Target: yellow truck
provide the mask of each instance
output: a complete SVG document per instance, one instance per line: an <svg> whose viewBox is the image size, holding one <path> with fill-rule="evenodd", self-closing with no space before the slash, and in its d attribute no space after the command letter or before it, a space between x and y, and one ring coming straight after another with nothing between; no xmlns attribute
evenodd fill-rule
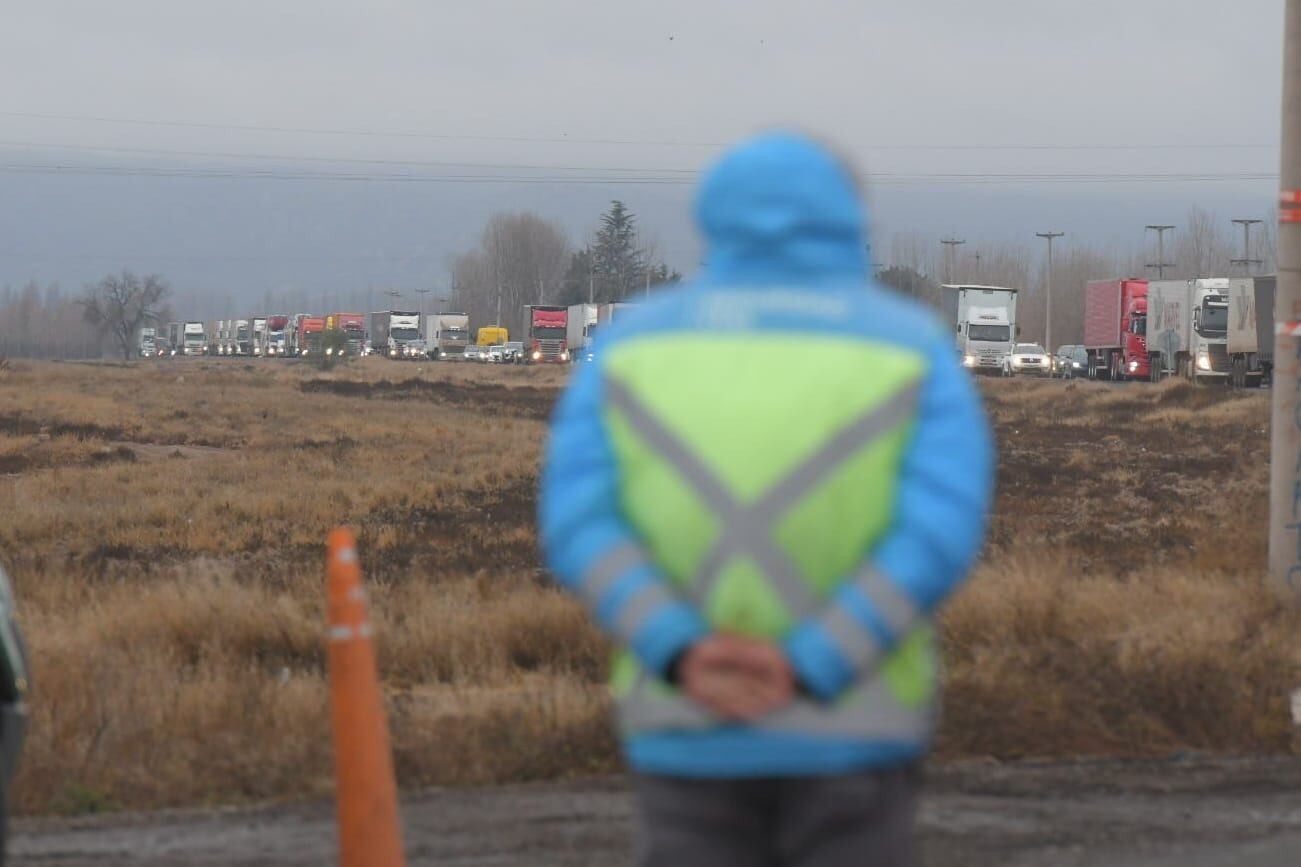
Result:
<svg viewBox="0 0 1301 867"><path fill-rule="evenodd" d="M477 333L477 340L476 342L478 346L487 346L504 345L509 340L508 331L505 327L494 326L480 328Z"/></svg>

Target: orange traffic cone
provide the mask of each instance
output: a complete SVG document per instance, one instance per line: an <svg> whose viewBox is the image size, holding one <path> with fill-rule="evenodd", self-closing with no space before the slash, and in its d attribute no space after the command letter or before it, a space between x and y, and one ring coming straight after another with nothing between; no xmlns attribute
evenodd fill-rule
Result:
<svg viewBox="0 0 1301 867"><path fill-rule="evenodd" d="M386 720L380 692L371 629L354 536L346 527L332 530L328 542L328 581L329 665L337 788L337 805L341 867L401 867L405 866L395 781Z"/></svg>

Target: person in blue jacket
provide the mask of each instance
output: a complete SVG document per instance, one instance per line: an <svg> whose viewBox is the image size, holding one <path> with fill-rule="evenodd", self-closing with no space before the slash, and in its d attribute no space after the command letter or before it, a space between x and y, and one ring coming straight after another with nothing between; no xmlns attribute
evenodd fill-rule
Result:
<svg viewBox="0 0 1301 867"><path fill-rule="evenodd" d="M663 293L610 327L592 362L579 368L556 410L546 457L540 507L541 536L552 573L581 597L620 648L611 668L618 722L639 801L638 862L644 865L891 865L911 863L918 768L935 730L940 676L931 626L936 609L962 582L981 547L992 484L991 440L975 387L956 359L952 337L926 310L872 283L867 271L863 209L853 178L840 160L813 140L791 133L771 133L745 142L722 158L701 184L697 215L707 241L707 266L693 284Z"/></svg>

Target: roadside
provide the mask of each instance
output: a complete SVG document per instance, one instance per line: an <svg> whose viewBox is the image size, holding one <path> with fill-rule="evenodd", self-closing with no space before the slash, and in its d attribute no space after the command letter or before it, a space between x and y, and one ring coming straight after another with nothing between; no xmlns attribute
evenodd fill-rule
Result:
<svg viewBox="0 0 1301 867"><path fill-rule="evenodd" d="M1163 760L993 763L964 761L932 768L920 816L924 865L1072 867L1247 864L1253 867L1293 867L1301 842L1301 758L1219 759L1184 757ZM429 790L403 799L409 862L413 865L480 865L570 867L627 863L632 815L623 779L614 777L572 782ZM15 822L12 847L15 863L75 867L218 865L250 867L329 864L335 853L331 805L320 803L306 806L124 814L70 820L26 819Z"/></svg>

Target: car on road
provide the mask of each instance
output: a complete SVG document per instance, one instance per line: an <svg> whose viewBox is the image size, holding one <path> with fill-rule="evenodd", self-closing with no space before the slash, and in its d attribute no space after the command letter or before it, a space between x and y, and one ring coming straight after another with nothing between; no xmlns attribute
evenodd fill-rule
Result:
<svg viewBox="0 0 1301 867"><path fill-rule="evenodd" d="M524 343L517 341L512 341L504 344L505 350L504 349L503 361L510 363L515 363L519 364L524 362Z"/></svg>
<svg viewBox="0 0 1301 867"><path fill-rule="evenodd" d="M486 360L486 355L487 347L479 345L469 345L465 347L464 356L464 360L481 362Z"/></svg>
<svg viewBox="0 0 1301 867"><path fill-rule="evenodd" d="M1025 375L1050 376L1052 371L1051 359L1045 349L1041 345L1030 343L1019 343L1014 345L1012 349L1003 359L1002 372L1003 376L1010 377Z"/></svg>
<svg viewBox="0 0 1301 867"><path fill-rule="evenodd" d="M1062 345L1058 350L1054 360L1054 375L1063 378L1073 378L1086 376L1088 367L1088 354L1086 349L1079 345Z"/></svg>
<svg viewBox="0 0 1301 867"><path fill-rule="evenodd" d="M504 345L494 345L487 348L487 361L493 363L502 363L505 359L506 350Z"/></svg>

